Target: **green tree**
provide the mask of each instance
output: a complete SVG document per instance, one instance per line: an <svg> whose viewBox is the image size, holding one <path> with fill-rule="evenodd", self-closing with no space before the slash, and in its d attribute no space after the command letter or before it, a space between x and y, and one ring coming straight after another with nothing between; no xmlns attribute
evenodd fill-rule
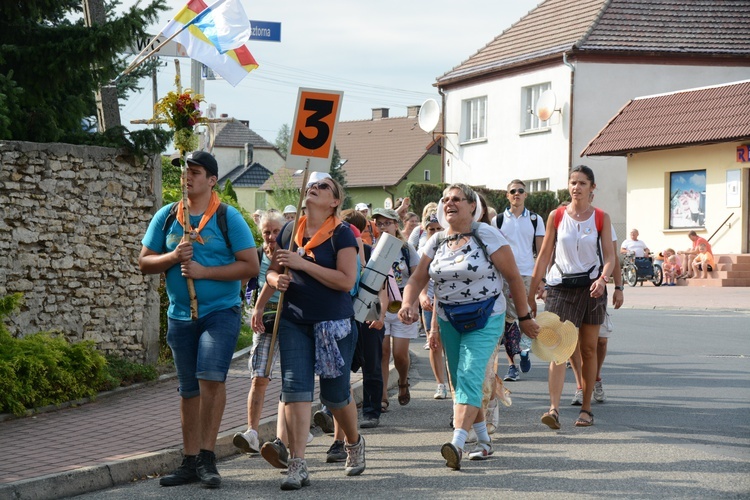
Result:
<svg viewBox="0 0 750 500"><path fill-rule="evenodd" d="M341 165L341 161L340 154L337 148L334 146L333 154L329 172L332 178L338 182L344 189L344 198L341 207L343 209L347 209L352 207L351 197L347 191L346 173L343 169L343 165Z"/></svg>
<svg viewBox="0 0 750 500"><path fill-rule="evenodd" d="M145 27L158 20L159 12L166 10L166 0L152 0L144 8L137 4L117 18L115 11L121 0L106 1L107 23L88 28L84 25L81 0L25 0L0 2L0 16L6 25L0 32L0 139L46 142L67 142L77 144L99 144L109 146L131 146L137 150L162 151L170 139L169 132L152 129L128 133L126 127L116 127L99 134L86 125L96 113L94 92L100 86L109 84L125 67L124 52L139 37L146 37ZM123 98L126 92L136 90L139 77L150 72L155 63L150 63L118 82L118 92Z"/></svg>
<svg viewBox="0 0 750 500"><path fill-rule="evenodd" d="M288 124L283 124L280 128L277 134L274 144L284 158L286 159L288 152L289 145L291 132Z"/></svg>

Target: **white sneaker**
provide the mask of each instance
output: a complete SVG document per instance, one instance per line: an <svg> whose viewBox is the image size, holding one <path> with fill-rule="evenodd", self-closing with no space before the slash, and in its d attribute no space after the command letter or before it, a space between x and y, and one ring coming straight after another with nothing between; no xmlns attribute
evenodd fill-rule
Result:
<svg viewBox="0 0 750 500"><path fill-rule="evenodd" d="M314 438L314 435L310 432L309 431L306 443L308 444L312 442Z"/></svg>
<svg viewBox="0 0 750 500"><path fill-rule="evenodd" d="M365 452L365 442L364 437L360 434L358 442L354 444L346 444L345 448L347 456L345 466L345 471L347 476L354 476L362 474L366 467Z"/></svg>
<svg viewBox="0 0 750 500"><path fill-rule="evenodd" d="M488 434L493 434L496 430L499 424L499 406L497 401L498 400L494 399L489 401L488 407L485 413L485 420Z"/></svg>
<svg viewBox="0 0 750 500"><path fill-rule="evenodd" d="M437 387L436 392L434 395L434 399L446 399L447 397L447 389L445 384L438 384Z"/></svg>
<svg viewBox="0 0 750 500"><path fill-rule="evenodd" d="M430 343L428 342L426 342L423 347L424 350L430 350Z"/></svg>
<svg viewBox="0 0 750 500"><path fill-rule="evenodd" d="M233 438L233 442L234 446L246 453L259 453L260 447L257 431L249 429L243 433L236 433Z"/></svg>
<svg viewBox="0 0 750 500"><path fill-rule="evenodd" d="M570 404L574 406L582 406L582 400L583 394L582 389L577 389L572 399Z"/></svg>
<svg viewBox="0 0 750 500"><path fill-rule="evenodd" d="M604 393L601 381L596 381L593 393L593 398L598 402L604 402L606 399L605 393Z"/></svg>

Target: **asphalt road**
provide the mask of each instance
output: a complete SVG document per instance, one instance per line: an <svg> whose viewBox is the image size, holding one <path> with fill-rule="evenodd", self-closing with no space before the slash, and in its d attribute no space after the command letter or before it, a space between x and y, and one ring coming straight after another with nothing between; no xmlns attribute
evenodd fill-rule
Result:
<svg viewBox="0 0 750 500"><path fill-rule="evenodd" d="M572 425L578 413L575 407L567 406L574 389L572 373L568 372L561 414L562 430L552 431L538 421L548 406L546 366L532 357L532 369L519 381L506 383L513 392L513 406L501 409L501 426L493 438L495 455L485 462L464 460L460 472L446 468L439 452L441 443L450 440L451 401L432 400L435 387L422 339L413 341L412 403L400 408L393 396L391 411L383 416L380 427L362 432L367 442L367 469L361 477L345 477L342 464L325 464L325 452L333 439L315 428L316 438L306 451L312 484L300 493L279 491L280 473L258 456L237 456L218 463L224 481L220 490L208 491L197 485L162 489L155 478L80 496L85 499L212 498L277 498L283 495L319 498L499 498L511 494L515 498L750 498L750 311L626 310L614 311L615 326L603 372L607 403L594 403L595 427L580 429Z"/></svg>

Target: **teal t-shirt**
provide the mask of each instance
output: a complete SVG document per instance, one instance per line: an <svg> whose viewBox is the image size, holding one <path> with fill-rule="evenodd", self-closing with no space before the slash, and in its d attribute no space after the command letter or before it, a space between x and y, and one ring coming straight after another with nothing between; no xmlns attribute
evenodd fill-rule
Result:
<svg viewBox="0 0 750 500"><path fill-rule="evenodd" d="M250 228L235 207L227 206L227 217L228 233L232 248L228 248L214 215L200 232L204 244L193 242L194 253L193 260L207 267L228 265L236 261L234 253L240 251L256 247ZM204 317L210 313L241 305L240 289L241 280L227 281L200 279L194 281L198 305L198 317ZM144 246L157 253L167 253L173 251L182 239L184 229L176 219L165 231L163 227L168 215L171 205L166 205L155 214L142 241ZM180 264L176 264L166 271L166 287L170 303L167 313L170 318L180 320L190 320L190 304L186 278L182 277ZM197 228L203 215L190 216L191 227Z"/></svg>

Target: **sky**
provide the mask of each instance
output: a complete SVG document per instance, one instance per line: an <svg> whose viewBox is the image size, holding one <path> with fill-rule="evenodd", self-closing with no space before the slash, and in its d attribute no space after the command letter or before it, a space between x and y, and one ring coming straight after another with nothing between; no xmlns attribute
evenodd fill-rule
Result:
<svg viewBox="0 0 750 500"><path fill-rule="evenodd" d="M391 117L406 116L406 106L422 104L426 99L433 98L440 102L434 83L436 79L470 57L538 5L543 0L476 0L461 4L453 0L381 0L377 2L354 0L262 0L240 0L250 20L281 22L281 42L249 41L248 46L259 64L236 88L224 81L205 81L205 102L217 104L217 113L248 121L251 129L273 144L282 125L293 122L299 87L344 91L340 121L371 119L372 108L389 108ZM148 118L152 115L152 95L150 79L140 83L145 89L120 103L123 124L132 130L143 127L129 124L131 119ZM163 57L168 64L160 69L158 84L159 98L174 88L175 66L171 57ZM184 4L187 0L167 0L171 8L150 31L155 35ZM180 59L183 87L190 85L190 59ZM124 8L134 4L136 0L123 0Z"/></svg>

